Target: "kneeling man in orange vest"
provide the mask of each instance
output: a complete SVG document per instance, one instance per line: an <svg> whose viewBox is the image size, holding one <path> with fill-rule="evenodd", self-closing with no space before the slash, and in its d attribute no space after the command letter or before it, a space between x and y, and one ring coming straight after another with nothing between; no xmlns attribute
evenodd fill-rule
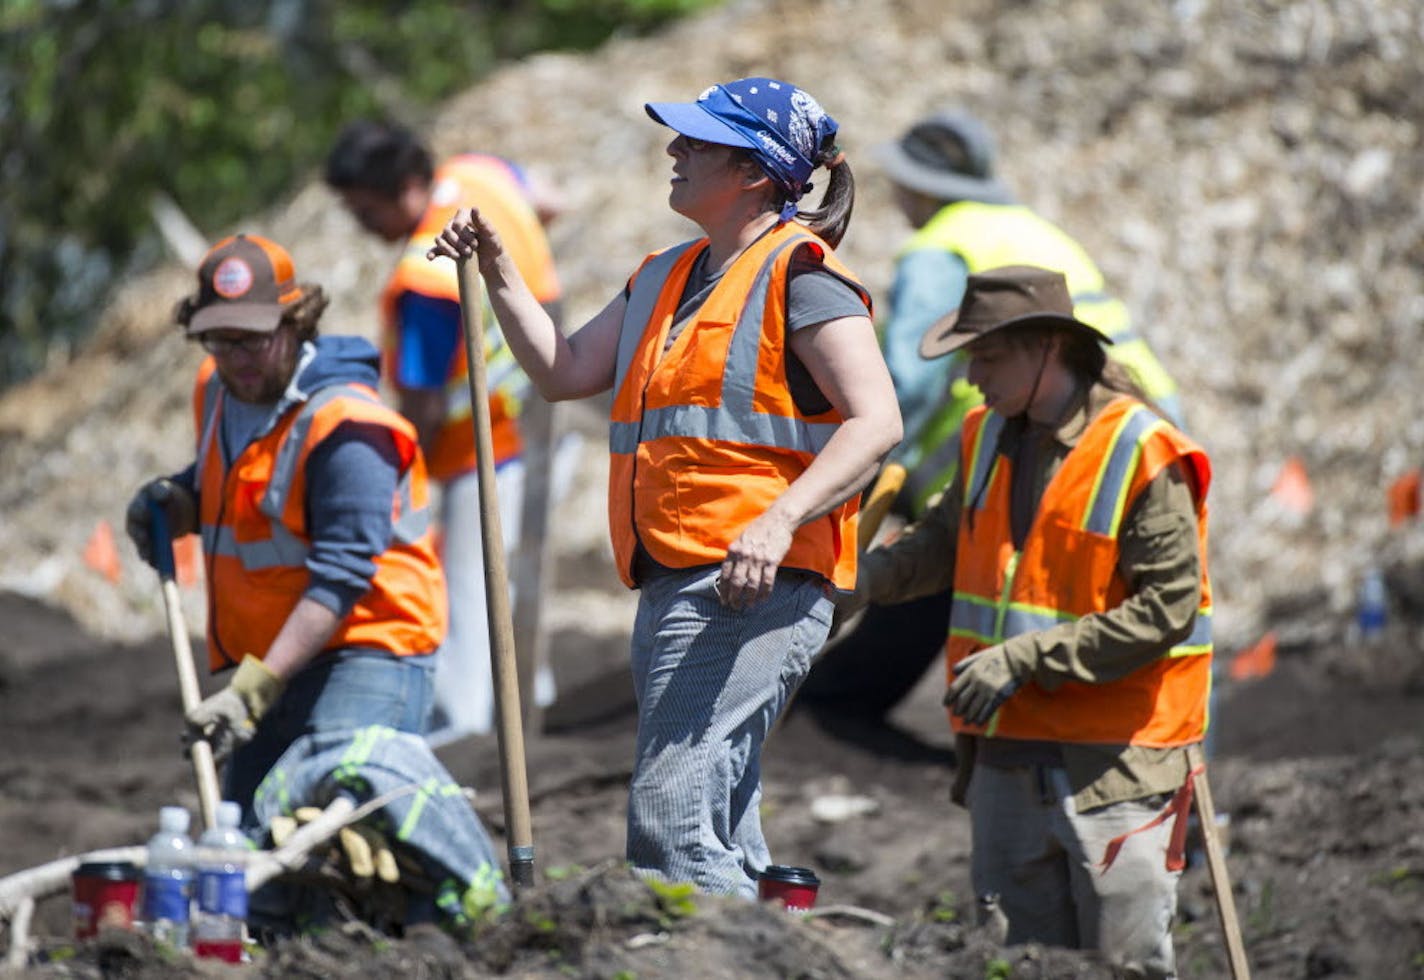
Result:
<svg viewBox="0 0 1424 980"><path fill-rule="evenodd" d="M141 486L128 508L128 530L143 558L153 561L152 505L164 508L173 536L201 533L208 595L207 647L210 670L230 676L228 684L187 713L188 728L211 742L216 756L226 760L223 797L240 803L250 826L258 784L289 746L303 736L377 725L420 736L428 725L437 650L446 636L445 584L433 545L425 465L413 424L378 400L378 351L358 336L318 336L317 324L328 302L320 286L297 282L289 253L264 237L236 235L215 245L200 265L197 292L180 302L175 318L205 351L194 392L196 458L184 471Z"/></svg>
<svg viewBox="0 0 1424 980"><path fill-rule="evenodd" d="M1211 593L1206 566L1207 494L1211 471L1205 452L1165 420L1105 356L1106 335L1076 318L1063 275L1050 270L1018 265L971 274L961 306L928 332L920 350L926 359L965 349L970 379L986 397L964 422L958 477L926 516L893 544L865 555L851 605L904 601L953 586L946 652L950 684L945 698L960 760L954 800L969 807L973 836L972 877L983 914L996 920L1009 944L1033 941L1099 950L1133 976L1175 976L1171 936L1189 797L1186 746L1203 740L1211 663Z"/></svg>

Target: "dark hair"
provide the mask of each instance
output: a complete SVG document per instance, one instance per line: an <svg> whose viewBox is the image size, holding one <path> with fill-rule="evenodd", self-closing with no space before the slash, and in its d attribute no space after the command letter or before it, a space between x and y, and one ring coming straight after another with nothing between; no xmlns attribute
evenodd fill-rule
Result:
<svg viewBox="0 0 1424 980"><path fill-rule="evenodd" d="M283 311L279 325L294 325L299 340L313 340L318 332L318 323L330 301L321 286L309 283L299 283L301 296ZM191 294L178 301L173 312L174 321L179 325L186 328L200 307L197 294Z"/></svg>
<svg viewBox="0 0 1424 980"><path fill-rule="evenodd" d="M434 167L432 155L422 141L410 130L396 125L369 120L359 120L347 125L338 136L327 156L325 170L325 182L336 190L370 190L392 198L400 194L408 180L413 177L427 183L433 179Z"/></svg>
<svg viewBox="0 0 1424 980"><path fill-rule="evenodd" d="M817 155L817 163L828 170L828 182L821 199L820 207L812 211L797 210L796 218L833 248L839 245L848 228L854 204L855 186L853 174L841 151L834 144L832 135ZM756 167L758 171L765 173L749 150L737 149L733 156L734 163ZM773 181L772 185L776 190L769 202L767 210L779 212L787 201L787 195Z"/></svg>
<svg viewBox="0 0 1424 980"><path fill-rule="evenodd" d="M1046 341L1054 335L1061 337L1060 358L1069 371L1086 384L1100 384L1110 390L1136 398L1161 417L1169 417L1146 393L1122 364L1110 358L1104 345L1088 333L1079 329L1059 326L1034 324L1010 331L1007 338L1012 342L1027 346Z"/></svg>

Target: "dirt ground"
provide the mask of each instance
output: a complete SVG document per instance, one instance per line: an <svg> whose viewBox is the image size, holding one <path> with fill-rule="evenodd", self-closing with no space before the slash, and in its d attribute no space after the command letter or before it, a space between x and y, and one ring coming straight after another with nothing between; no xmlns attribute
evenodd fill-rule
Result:
<svg viewBox="0 0 1424 980"><path fill-rule="evenodd" d="M1213 457L1211 554L1220 673L1211 779L1218 807L1230 815L1230 874L1255 977L1424 978L1424 524L1391 526L1382 490L1424 458L1418 351L1424 343L1424 58L1424 8L1415 0L1284 0L1262 4L1101 0L735 0L654 37L621 39L588 56L547 55L521 62L450 102L427 127L438 153L485 148L547 170L571 201L552 233L574 324L600 309L648 250L688 237L682 221L666 209L666 134L640 110L643 99L689 99L712 81L766 73L807 84L838 119L857 180L856 220L838 252L885 304L895 250L908 232L870 150L931 109L962 105L992 124L1010 187L1087 246L1184 392L1190 430ZM631 606L606 565L605 492L594 450L557 525L557 577L547 605L560 698L527 748L538 883L506 918L466 943L341 931L267 950L242 972L164 955L136 938L75 946L66 895L39 904L26 976L517 977L655 978L1100 977L1106 969L1080 953L1030 948L999 951L974 928L967 815L947 800L954 769L934 671L895 716L896 730L831 730L798 712L774 735L765 755L765 824L774 858L821 874L820 916L803 920L760 905L656 895L622 870L624 800L633 733L625 648ZM94 848L136 844L150 835L161 804L198 805L178 743L179 700L154 576L122 542L112 577L88 560L101 521L118 528L131 489L192 459L190 386L197 355L172 332L169 312L192 278L175 264L133 281L102 314L94 342L73 360L0 397L0 876ZM376 296L395 256L359 234L315 178L233 230L272 234L334 298L323 329L375 336ZM1195 866L1184 876L1176 935L1182 977L1228 976L1208 872ZM482 737L440 750L502 846L503 816L495 739ZM1386 570L1395 607L1385 634L1365 641L1351 623L1358 582L1375 565ZM1235 655L1271 630L1280 637L1276 669L1256 680L1231 679ZM837 798L859 814L830 822L815 815ZM184 605L198 630L202 590L187 588ZM596 414L579 429L597 447L605 431Z"/></svg>
<svg viewBox="0 0 1424 980"><path fill-rule="evenodd" d="M765 757L765 824L776 862L813 867L823 879L818 908L851 907L802 921L768 907L698 896L694 911L659 898L620 867L624 798L632 740L631 698L618 644L564 631L553 636L555 668L569 680L544 732L527 743L537 883L501 922L463 945L429 936L393 941L355 930L268 949L243 971L164 956L138 939L73 944L67 894L39 904L29 976L176 976L248 974L265 976L770 977L1096 977L1110 974L1086 954L1030 947L999 950L973 927L967 816L947 800L954 764L937 698L942 680L934 670L894 715L895 729L829 731L803 710L794 712L768 745ZM1399 616L1381 640L1350 644L1348 625L1318 618L1306 633L1325 642L1282 645L1277 669L1264 679L1226 684L1219 706L1212 778L1218 807L1230 814L1229 863L1249 957L1258 978L1424 975L1424 752L1424 659L1415 622ZM179 703L167 639L126 646L95 641L62 613L14 595L0 595L0 745L0 875L89 849L138 843L148 835L158 806L175 801L197 810L191 778L177 746ZM1194 866L1184 876L1176 935L1183 977L1222 977L1227 971L1208 873ZM476 807L502 847L503 819L495 740L491 737L456 742L439 753L455 776L478 791ZM834 823L818 819L816 802L838 797L859 801L867 811Z"/></svg>

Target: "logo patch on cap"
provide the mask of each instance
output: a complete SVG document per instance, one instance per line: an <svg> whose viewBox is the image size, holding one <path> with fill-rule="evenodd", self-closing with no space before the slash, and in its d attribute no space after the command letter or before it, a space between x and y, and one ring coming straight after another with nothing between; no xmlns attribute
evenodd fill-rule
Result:
<svg viewBox="0 0 1424 980"><path fill-rule="evenodd" d="M213 273L212 281L214 292L227 299L234 299L245 294L251 289L254 279L253 271L247 262L238 257L230 256L222 261Z"/></svg>

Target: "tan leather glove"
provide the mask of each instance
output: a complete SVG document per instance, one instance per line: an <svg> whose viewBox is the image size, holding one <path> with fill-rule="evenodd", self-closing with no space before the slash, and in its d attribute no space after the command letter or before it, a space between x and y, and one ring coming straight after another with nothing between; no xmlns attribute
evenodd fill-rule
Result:
<svg viewBox="0 0 1424 980"><path fill-rule="evenodd" d="M132 498L126 510L125 525L127 533L141 558L152 566L157 567L153 553L152 517L149 504L158 504L167 513L170 535L173 540L197 531L198 527L196 500L188 490L168 478L158 478L143 485Z"/></svg>
<svg viewBox="0 0 1424 980"><path fill-rule="evenodd" d="M376 879L389 884L399 883L400 877L399 867L394 854L385 836L373 828L361 823L340 828L338 840L348 868L356 879ZM298 827L313 821L322 814L321 809L313 806L299 807L291 816L279 816L272 819L269 828L274 847L282 847Z"/></svg>
<svg viewBox="0 0 1424 980"><path fill-rule="evenodd" d="M229 684L194 707L186 715L189 742L200 738L210 743L216 762L225 759L233 750L251 739L261 718L281 695L286 683L274 674L256 657L246 653L235 671Z"/></svg>
<svg viewBox="0 0 1424 980"><path fill-rule="evenodd" d="M942 703L969 724L979 726L987 724L999 707L1014 693L1029 676L1031 665L1014 663L1005 646L1000 644L977 652L956 663L953 668L954 677Z"/></svg>

